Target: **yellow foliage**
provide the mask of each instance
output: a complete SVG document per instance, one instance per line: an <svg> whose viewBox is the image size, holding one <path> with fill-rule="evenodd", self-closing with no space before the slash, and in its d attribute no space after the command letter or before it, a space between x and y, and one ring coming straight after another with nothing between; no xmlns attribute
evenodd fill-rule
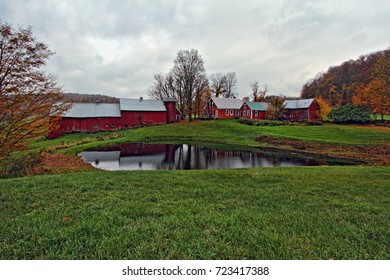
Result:
<svg viewBox="0 0 390 280"><path fill-rule="evenodd" d="M327 119L327 118L329 114L332 110L332 107L326 101L326 100L321 97L317 97L316 100L320 108L317 112L317 116L321 119L323 120Z"/></svg>

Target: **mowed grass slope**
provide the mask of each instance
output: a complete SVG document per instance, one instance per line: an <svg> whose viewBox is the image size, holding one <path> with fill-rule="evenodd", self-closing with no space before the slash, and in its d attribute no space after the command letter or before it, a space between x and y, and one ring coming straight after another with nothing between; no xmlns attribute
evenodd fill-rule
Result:
<svg viewBox="0 0 390 280"><path fill-rule="evenodd" d="M199 171L100 172L28 177L15 179L0 180L0 259L390 259L390 167L304 167L300 168L271 168Z"/></svg>
<svg viewBox="0 0 390 280"><path fill-rule="evenodd" d="M130 142L196 142L206 144L222 144L240 146L257 147L263 144L255 140L260 135L264 135L297 139L302 140L329 143L339 145L382 145L390 142L390 131L353 126L341 125L303 126L250 126L241 124L235 120L220 120L216 121L207 121L187 123L182 123L125 130L118 132L108 132L93 134L70 134L55 140L45 141L40 141L33 144L32 147L37 149L48 148L55 146L64 146L63 152L67 154L75 154L87 149L114 144Z"/></svg>

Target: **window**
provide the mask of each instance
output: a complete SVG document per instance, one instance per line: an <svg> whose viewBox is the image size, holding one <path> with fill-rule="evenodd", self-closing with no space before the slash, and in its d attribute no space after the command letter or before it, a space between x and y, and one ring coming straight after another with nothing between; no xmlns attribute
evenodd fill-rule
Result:
<svg viewBox="0 0 390 280"><path fill-rule="evenodd" d="M225 110L227 111L225 113L227 117L229 114L229 110Z"/></svg>
<svg viewBox="0 0 390 280"><path fill-rule="evenodd" d="M236 110L236 116L239 116L239 110Z"/></svg>
<svg viewBox="0 0 390 280"><path fill-rule="evenodd" d="M258 111L254 111L255 118L256 117L258 116Z"/></svg>
<svg viewBox="0 0 390 280"><path fill-rule="evenodd" d="M232 116L234 115L234 111L232 109L230 112L231 117Z"/></svg>
<svg viewBox="0 0 390 280"><path fill-rule="evenodd" d="M243 116L246 117L246 111L243 111Z"/></svg>
<svg viewBox="0 0 390 280"><path fill-rule="evenodd" d="M247 116L250 117L251 116L250 111L251 110L247 110Z"/></svg>
<svg viewBox="0 0 390 280"><path fill-rule="evenodd" d="M244 109L247 109L247 104L245 102L244 107Z"/></svg>

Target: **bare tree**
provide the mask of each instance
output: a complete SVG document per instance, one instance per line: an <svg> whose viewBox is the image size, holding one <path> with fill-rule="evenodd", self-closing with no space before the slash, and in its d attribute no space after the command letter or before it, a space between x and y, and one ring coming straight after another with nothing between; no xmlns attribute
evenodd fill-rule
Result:
<svg viewBox="0 0 390 280"><path fill-rule="evenodd" d="M219 97L232 98L236 96L237 82L236 73L234 72L228 72L227 74L219 73L215 73L210 76L210 89L212 93L215 97Z"/></svg>
<svg viewBox="0 0 390 280"><path fill-rule="evenodd" d="M226 86L227 82L226 77L224 74L220 73L215 73L210 76L210 79L211 83L210 88L211 90L213 95L216 97L221 97L225 95L226 91Z"/></svg>
<svg viewBox="0 0 390 280"><path fill-rule="evenodd" d="M234 72L229 72L225 75L226 77L226 88L225 97L228 98L234 98L237 94L237 80L236 73Z"/></svg>
<svg viewBox="0 0 390 280"><path fill-rule="evenodd" d="M149 96L150 96L154 99L161 100L165 97L175 97L175 82L171 72L167 74L155 74L154 77L154 81L152 86L149 90Z"/></svg>
<svg viewBox="0 0 390 280"><path fill-rule="evenodd" d="M194 106L196 94L200 86L204 84L203 80L207 79L206 78L206 74L202 57L199 55L197 50L191 49L190 51L186 50L182 50L177 53L177 56L174 61L174 65L172 71L173 76L176 81L180 81L181 86L186 108L189 116L189 120L192 121L192 117Z"/></svg>
<svg viewBox="0 0 390 280"><path fill-rule="evenodd" d="M258 81L255 81L250 84L250 85L252 92L252 100L255 102L263 102L265 101L265 97L268 92L268 87L265 83L262 87L264 87L261 89Z"/></svg>

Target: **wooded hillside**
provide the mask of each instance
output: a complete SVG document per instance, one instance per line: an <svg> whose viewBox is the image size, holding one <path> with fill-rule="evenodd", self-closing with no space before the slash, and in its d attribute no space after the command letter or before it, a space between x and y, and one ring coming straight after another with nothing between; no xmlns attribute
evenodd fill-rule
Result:
<svg viewBox="0 0 390 280"><path fill-rule="evenodd" d="M97 103L95 102L102 103L119 103L119 99L117 98L105 95L97 94L89 94L69 93L64 93L63 96L64 101L74 103Z"/></svg>
<svg viewBox="0 0 390 280"><path fill-rule="evenodd" d="M301 91L301 98L308 98L321 97L332 106L338 106L353 103L353 96L359 92L359 88L365 87L374 80L378 78L375 70L374 69L381 57L390 62L390 49L360 56L358 59L347 61L338 66L332 66L325 72L318 73L315 78L307 82L303 87ZM382 73L388 76L390 76L390 73Z"/></svg>

